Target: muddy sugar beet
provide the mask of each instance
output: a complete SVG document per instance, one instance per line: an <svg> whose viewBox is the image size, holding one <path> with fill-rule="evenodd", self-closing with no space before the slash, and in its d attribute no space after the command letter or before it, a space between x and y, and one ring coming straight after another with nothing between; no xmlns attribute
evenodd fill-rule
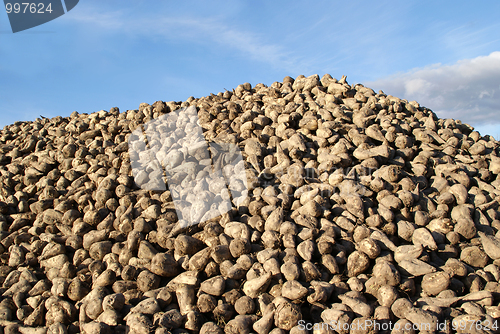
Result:
<svg viewBox="0 0 500 334"><path fill-rule="evenodd" d="M118 109L25 122L17 122L0 130L0 333L156 333L302 333L299 323L339 323L337 333L362 333L351 324L367 323L430 324L433 333L436 325L455 320L475 324L467 333L484 333L487 326L495 333L499 316L500 230L500 158L499 143L490 136L483 136L458 120L437 118L431 110L411 102L329 76L286 78L269 86L242 84L231 91L180 102L158 102L120 113ZM327 326L313 333L335 333ZM369 333L384 332L370 326Z"/></svg>

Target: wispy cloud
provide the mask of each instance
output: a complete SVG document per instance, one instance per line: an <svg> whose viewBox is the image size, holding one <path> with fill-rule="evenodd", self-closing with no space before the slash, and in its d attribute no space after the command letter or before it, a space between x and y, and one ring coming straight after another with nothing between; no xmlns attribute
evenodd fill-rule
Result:
<svg viewBox="0 0 500 334"><path fill-rule="evenodd" d="M451 65L437 64L423 68L418 68L405 73L401 73L371 82L365 82L366 85L375 89L380 89L389 94L410 100L415 100L436 112L441 118L454 118L473 125L488 123L500 123L500 52L497 51L485 56L461 60Z"/></svg>
<svg viewBox="0 0 500 334"><path fill-rule="evenodd" d="M103 12L102 8L88 6L84 9L65 19L83 24L87 27L92 26L109 33L123 34L128 36L155 39L161 38L168 41L179 41L183 43L195 43L229 51L234 54L235 50L241 56L269 64L274 67L286 70L295 70L299 59L283 45L266 41L266 36L260 34L239 29L233 25L225 23L220 17L191 17L168 16L162 14L144 15L139 16L123 11Z"/></svg>
<svg viewBox="0 0 500 334"><path fill-rule="evenodd" d="M498 43L499 39L490 37L497 36L496 32L500 28L500 24L495 22L485 25L479 25L469 22L469 23L447 30L445 33L438 37L438 41L448 50L457 56L457 59L465 58L472 53L475 53L479 50L483 49L489 45ZM440 29L446 29L446 26L441 26ZM439 27L434 27L435 29L439 29Z"/></svg>

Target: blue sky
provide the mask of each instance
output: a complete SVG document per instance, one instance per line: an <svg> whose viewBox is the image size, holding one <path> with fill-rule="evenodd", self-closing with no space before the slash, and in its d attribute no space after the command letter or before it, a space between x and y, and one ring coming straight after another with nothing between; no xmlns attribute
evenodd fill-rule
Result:
<svg viewBox="0 0 500 334"><path fill-rule="evenodd" d="M375 2L291 1L175 1L82 0L73 10L61 17L38 27L12 34L5 10L0 12L0 128L17 120L33 120L41 115L48 117L69 116L71 112L89 113L117 106L120 110L137 109L141 102L184 100L190 96L199 97L233 88L244 82L271 84L288 76L331 73L336 78L347 75L349 84L361 83L395 96L417 101L433 110L441 117L457 118L473 125L482 133L500 137L500 5L499 1L467 2L445 1L379 1Z"/></svg>

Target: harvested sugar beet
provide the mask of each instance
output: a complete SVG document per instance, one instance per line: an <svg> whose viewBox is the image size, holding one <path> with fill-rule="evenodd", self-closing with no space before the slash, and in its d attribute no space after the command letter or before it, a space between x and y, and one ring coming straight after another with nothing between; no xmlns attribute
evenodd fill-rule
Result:
<svg viewBox="0 0 500 334"><path fill-rule="evenodd" d="M180 102L158 102L121 113L119 109L15 123L0 130L0 329L5 333L274 333L299 333L317 323L337 323L337 333L349 333L345 326L351 324L351 333L378 333L373 321L400 326L428 324L431 333L448 319L493 327L499 317L500 241L500 159L499 142L490 136L483 136L458 120L440 119L426 107L359 85L349 85L344 78L337 80L328 75L287 78L271 85L243 83L231 91ZM333 333L335 329L323 327L314 333Z"/></svg>

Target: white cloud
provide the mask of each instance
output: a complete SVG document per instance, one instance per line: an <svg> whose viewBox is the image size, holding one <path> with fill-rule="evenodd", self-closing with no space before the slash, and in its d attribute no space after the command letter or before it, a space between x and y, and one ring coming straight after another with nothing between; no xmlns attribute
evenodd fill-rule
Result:
<svg viewBox="0 0 500 334"><path fill-rule="evenodd" d="M486 56L461 60L451 65L436 64L423 68L418 68L405 73L401 73L371 82L366 82L365 85L377 90L381 89L388 94L409 100L415 100L434 111L439 117L459 119L474 126L489 123L500 123L500 52L496 51Z"/></svg>

